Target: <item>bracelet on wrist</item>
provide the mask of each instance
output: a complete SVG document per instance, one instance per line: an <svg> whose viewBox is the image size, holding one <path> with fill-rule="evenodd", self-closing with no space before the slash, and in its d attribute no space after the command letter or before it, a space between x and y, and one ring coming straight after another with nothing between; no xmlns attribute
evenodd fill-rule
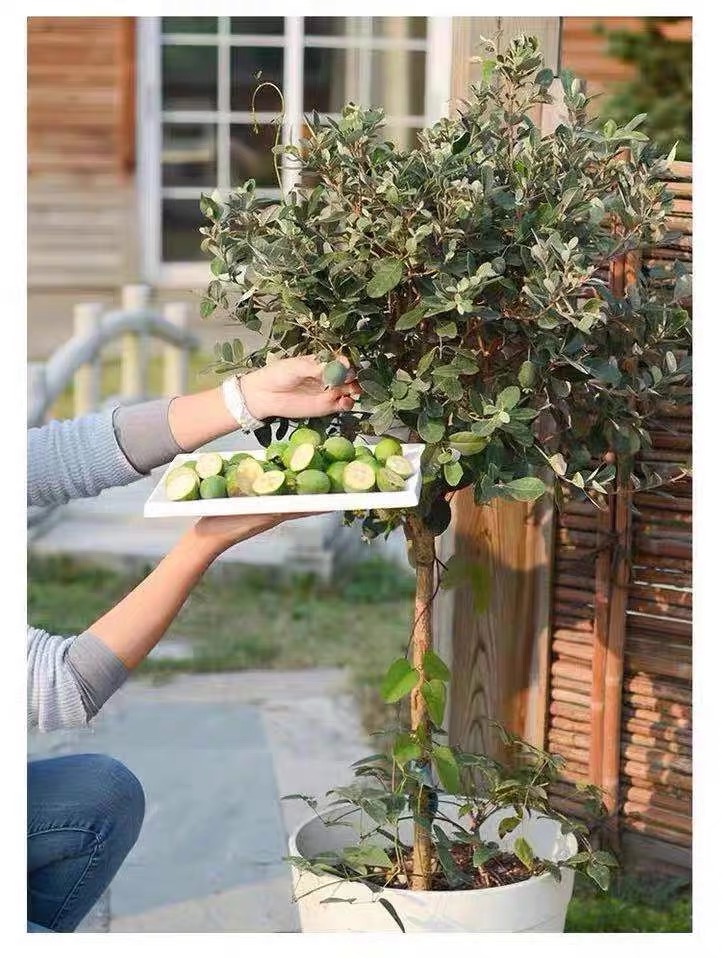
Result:
<svg viewBox="0 0 722 958"><path fill-rule="evenodd" d="M221 385L221 392L225 406L230 415L238 424L240 428L247 432L251 432L263 426L265 421L256 418L248 410L242 388L242 377L234 374L223 381Z"/></svg>

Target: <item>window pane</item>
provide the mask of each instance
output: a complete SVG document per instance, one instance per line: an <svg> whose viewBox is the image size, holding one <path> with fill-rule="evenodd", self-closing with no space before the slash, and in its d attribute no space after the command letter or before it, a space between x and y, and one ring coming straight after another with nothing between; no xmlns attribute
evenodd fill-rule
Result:
<svg viewBox="0 0 722 958"><path fill-rule="evenodd" d="M305 17L304 22L305 35L332 36L360 36L369 34L369 18L370 20L370 34L375 37L422 38L426 36L426 17L377 17L373 18L351 17Z"/></svg>
<svg viewBox="0 0 722 958"><path fill-rule="evenodd" d="M249 48L237 47L231 49L231 109L235 111L250 111L254 90L265 81L275 83L279 88L283 89L283 50L279 48ZM256 98L255 105L256 111L280 111L281 104L278 96L270 87L264 87ZM261 76L257 77L260 70Z"/></svg>
<svg viewBox="0 0 722 958"><path fill-rule="evenodd" d="M349 100L366 107L383 107L389 116L424 115L425 77L425 55L423 51L384 51L340 50L309 48L304 53L304 108L306 112L314 109L324 113L339 112ZM364 74L370 77L369 89L365 93L361 88L361 76Z"/></svg>
<svg viewBox="0 0 722 958"><path fill-rule="evenodd" d="M203 238L198 231L201 226L208 222L200 212L199 200L190 200L164 199L162 206L162 258L164 262L183 262L208 260L208 255L200 250L200 244Z"/></svg>
<svg viewBox="0 0 722 958"><path fill-rule="evenodd" d="M271 150L274 144L278 127L271 124L258 126L257 134L251 125L239 125L231 125L231 184L235 186L250 178L255 179L258 187L278 187Z"/></svg>
<svg viewBox="0 0 722 958"><path fill-rule="evenodd" d="M309 112L314 109L324 113L339 112L348 100L358 101L356 60L359 52L351 51L310 48L304 51L304 83L303 110Z"/></svg>
<svg viewBox="0 0 722 958"><path fill-rule="evenodd" d="M231 20L231 32L234 34L276 34L280 35L284 33L284 17L233 17Z"/></svg>
<svg viewBox="0 0 722 958"><path fill-rule="evenodd" d="M372 51L370 77L371 75L370 107L382 106L389 116L397 115L423 115L425 94L425 54L421 51Z"/></svg>
<svg viewBox="0 0 722 958"><path fill-rule="evenodd" d="M164 45L162 53L162 105L164 110L199 110L206 109L215 110L217 105L217 51L215 47Z"/></svg>
<svg viewBox="0 0 722 958"><path fill-rule="evenodd" d="M163 124L162 171L162 182L164 186L178 186L213 187L216 183L216 146L217 130L214 124Z"/></svg>
<svg viewBox="0 0 722 958"><path fill-rule="evenodd" d="M417 146L418 142L417 137L422 127L403 127L396 125L391 120L384 129L382 139L392 141L399 150L407 150Z"/></svg>
<svg viewBox="0 0 722 958"><path fill-rule="evenodd" d="M164 17L162 20L162 32L167 34L170 33L195 33L200 34L213 33L217 32L217 17Z"/></svg>

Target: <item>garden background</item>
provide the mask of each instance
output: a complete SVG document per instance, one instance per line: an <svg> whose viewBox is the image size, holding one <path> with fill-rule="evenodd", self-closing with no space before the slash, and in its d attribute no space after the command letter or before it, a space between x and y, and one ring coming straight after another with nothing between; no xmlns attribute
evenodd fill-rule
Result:
<svg viewBox="0 0 722 958"><path fill-rule="evenodd" d="M97 310L142 303L182 318L196 345L179 371L192 391L219 381L208 369L214 342L229 331L199 318L198 302L209 271L199 249L199 194L253 177L272 194L276 180L270 159L275 103L259 101L256 133L250 103L257 73L282 88L288 108L282 136L297 135L304 110L334 114L349 99L386 108L391 138L405 144L463 93L478 34L537 32L556 68L569 68L585 79L602 116L649 114L649 132L668 147L678 141L678 160L691 161L691 19L618 18L112 18L31 18L28 22L28 352L32 382L52 355L82 329L83 304L98 304ZM165 639L89 734L31 737L34 754L70 749L108 750L141 771L152 809L141 839L94 922L111 930L293 930L295 918L284 868L277 866L292 813L278 810L277 794L304 790L298 753L315 749L309 792L337 781L363 744L364 730L378 724L377 669L406 648L412 586L401 542L361 552L334 522L309 520L292 532L238 548L195 592ZM144 576L181 530L165 521L150 529L139 517L146 486L37 517L29 528L29 621L65 635L81 630ZM578 887L567 930L683 930L689 923L689 775L666 763L658 775L683 777L683 799L662 804L662 821L651 821L651 836L671 851L653 866L639 846L609 899ZM64 417L82 409L79 400L107 403L163 394L168 385L168 347L121 338L107 347L92 376L69 383L46 414ZM689 731L691 657L684 651L674 659L689 669L627 693L671 703L683 734ZM559 637L548 683L574 708L580 667L567 661ZM470 645L468 687L455 691L459 731L471 722L481 666ZM588 772L589 739L558 724L552 743ZM206 831L220 812L239 827L229 850L205 842ZM684 166L678 178L689 253L691 259L691 170ZM585 516L558 531L578 546L589 533ZM679 507L678 540L686 563L690 517ZM176 814L175 832L154 831L162 817ZM687 597L681 615L652 611L660 619L688 622ZM474 633L469 611L457 609L455 623ZM298 732L312 718L318 729L312 743ZM259 823L252 809L271 805L272 811ZM238 792L229 805L219 798L231 787ZM673 761L692 761L683 747ZM187 728L184 749L174 732ZM122 366L136 358L135 375ZM649 838L650 822L636 835ZM480 535L472 521L465 535ZM149 741L146 722L158 729Z"/></svg>

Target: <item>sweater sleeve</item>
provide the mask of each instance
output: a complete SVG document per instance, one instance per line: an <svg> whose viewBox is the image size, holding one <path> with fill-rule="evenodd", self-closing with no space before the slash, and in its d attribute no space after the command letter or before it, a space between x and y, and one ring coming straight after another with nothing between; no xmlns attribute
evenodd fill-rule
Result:
<svg viewBox="0 0 722 958"><path fill-rule="evenodd" d="M173 438L168 421L169 399L161 399L84 416L72 420L56 421L28 430L28 445L27 456L28 480L27 493L28 505L39 506L62 504L71 499L96 496L104 489L133 483L156 466L168 462L182 450Z"/></svg>
<svg viewBox="0 0 722 958"><path fill-rule="evenodd" d="M79 636L64 637L52 635L43 630L29 627L27 635L27 711L28 725L46 731L86 725L97 713L110 696L122 685L129 673L121 661L98 639L87 631Z"/></svg>

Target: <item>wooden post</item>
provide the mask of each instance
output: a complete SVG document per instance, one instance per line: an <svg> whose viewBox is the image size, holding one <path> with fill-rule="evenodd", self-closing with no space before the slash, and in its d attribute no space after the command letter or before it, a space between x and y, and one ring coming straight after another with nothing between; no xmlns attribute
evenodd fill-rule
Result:
<svg viewBox="0 0 722 958"><path fill-rule="evenodd" d="M486 565L491 575L491 602L483 616L475 612L468 590L455 590L453 609L439 616L436 641L441 649L452 648L453 671L448 724L451 742L473 751L493 751L496 742L484 718L493 718L538 745L544 745L548 691L549 627L553 521L553 506L545 499L534 505L496 501L481 508L474 506L471 490L464 490L453 497L453 530L446 548ZM558 74L561 18L455 17L452 26L452 61L451 110L467 97L470 83L478 77L478 65L470 62L479 52L480 37L498 38L503 49L513 37L523 33L539 36L545 64ZM454 630L451 640L445 630Z"/></svg>
<svg viewBox="0 0 722 958"><path fill-rule="evenodd" d="M125 333L121 339L121 395L127 399L137 399L144 395L146 379L147 346L145 337L139 335L135 333ZM132 312L145 310L148 305L149 291L146 285L128 285L122 288L122 310Z"/></svg>
<svg viewBox="0 0 722 958"><path fill-rule="evenodd" d="M43 421L46 392L46 367L44 362L31 361L27 365L27 414L28 426L38 425Z"/></svg>
<svg viewBox="0 0 722 958"><path fill-rule="evenodd" d="M183 394L187 390L188 376L188 350L186 346L178 347L166 345L163 351L163 396L172 397ZM166 304L163 309L163 314L165 319L180 329L186 329L188 324L188 304L180 302Z"/></svg>
<svg viewBox="0 0 722 958"><path fill-rule="evenodd" d="M73 386L73 407L75 416L81 416L96 409L100 401L100 360L95 356L91 361L79 368L74 377ZM73 317L74 335L79 338L92 337L100 326L103 308L100 303L83 303L75 305Z"/></svg>

